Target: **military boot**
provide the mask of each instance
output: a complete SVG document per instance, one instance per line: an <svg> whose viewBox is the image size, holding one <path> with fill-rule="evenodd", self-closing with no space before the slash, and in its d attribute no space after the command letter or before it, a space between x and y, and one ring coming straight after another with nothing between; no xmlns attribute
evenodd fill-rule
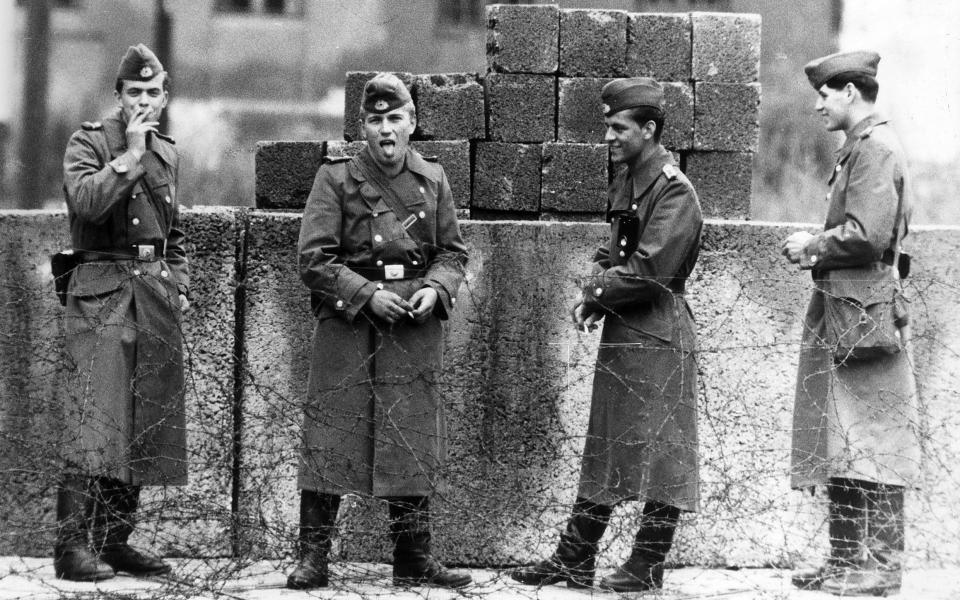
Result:
<svg viewBox="0 0 960 600"><path fill-rule="evenodd" d="M792 574L791 581L795 587L805 590L819 590L824 581L841 574L846 570L853 568L863 560L863 538L865 526L866 504L866 495L863 489L850 479L833 479L827 486L829 502L828 525L830 548L830 555L824 564L818 567L798 570Z"/></svg>
<svg viewBox="0 0 960 600"><path fill-rule="evenodd" d="M521 568L511 572L511 577L522 584L540 586L563 582L572 588L592 588L595 572L595 563L600 541L607 527L612 510L611 506L595 504L584 499L578 498L556 549L552 556L531 566Z"/></svg>
<svg viewBox="0 0 960 600"><path fill-rule="evenodd" d="M664 564L666 556L671 548L680 513L680 508L656 502L648 501L644 507L640 526L635 539L631 554L627 561L612 574L602 578L600 584L601 588L618 592L638 592L661 589L663 584Z"/></svg>
<svg viewBox="0 0 960 600"><path fill-rule="evenodd" d="M427 585L450 588L460 588L468 585L473 581L469 574L449 571L431 555L430 548L431 536L429 528L429 506L427 497L394 497L388 499L389 507L391 536L394 541L393 583L400 586Z"/></svg>
<svg viewBox="0 0 960 600"><path fill-rule="evenodd" d="M135 523L134 515L139 503L140 486L125 484L121 481L109 478L98 478L95 506L93 520L93 547L103 561L113 567L115 571L124 571L136 576L147 576L162 575L170 572L170 566L158 557L134 548L128 544L129 537L133 531Z"/></svg>
<svg viewBox="0 0 960 600"><path fill-rule="evenodd" d="M308 589L328 586L329 580L329 558L335 526L335 522L340 502L340 495L322 494L307 490L302 490L300 508L299 553L299 563L295 570L288 576L286 587L292 589Z"/></svg>
<svg viewBox="0 0 960 600"><path fill-rule="evenodd" d="M903 487L880 485L862 481L866 503L864 540L865 554L864 560L825 579L821 586L821 590L840 596L885 596L899 592L902 580L901 562L904 549Z"/></svg>
<svg viewBox="0 0 960 600"><path fill-rule="evenodd" d="M99 559L89 548L89 515L92 503L90 498L88 478L70 476L64 479L57 490L57 533L54 551L54 565L56 578L78 581L98 581L115 577L114 568Z"/></svg>

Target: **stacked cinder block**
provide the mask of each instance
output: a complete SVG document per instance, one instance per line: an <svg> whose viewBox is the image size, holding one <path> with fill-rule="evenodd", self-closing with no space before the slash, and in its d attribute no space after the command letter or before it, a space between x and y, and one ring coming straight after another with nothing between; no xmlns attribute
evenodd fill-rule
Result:
<svg viewBox="0 0 960 600"><path fill-rule="evenodd" d="M417 107L417 127L412 137L414 148L426 155L436 156L447 172L461 215L479 219L599 220L605 214L610 170L605 144L600 92L605 84L617 77L648 76L664 83L667 116L661 143L679 157L680 165L697 188L706 217L735 219L748 217L753 157L759 140L759 100L760 17L756 15L725 13L632 13L620 10L562 9L553 4L493 5L487 6L487 72L482 75L468 73L428 74L395 73L409 86ZM299 208L305 203L314 174L324 155L352 155L363 147L358 115L363 86L375 72L350 72L346 75L344 140L321 143L262 143L257 156L257 199L259 208Z"/></svg>

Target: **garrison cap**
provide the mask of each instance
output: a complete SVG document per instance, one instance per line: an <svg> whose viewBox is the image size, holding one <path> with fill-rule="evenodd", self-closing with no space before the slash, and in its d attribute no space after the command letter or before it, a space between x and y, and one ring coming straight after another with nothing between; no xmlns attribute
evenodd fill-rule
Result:
<svg viewBox="0 0 960 600"><path fill-rule="evenodd" d="M602 89L601 94L604 116L609 116L626 109L644 106L664 110L664 95L663 86L654 79L645 77L617 79L606 84Z"/></svg>
<svg viewBox="0 0 960 600"><path fill-rule="evenodd" d="M362 105L363 110L369 113L383 114L404 106L412 100L410 93L405 84L397 77L390 73L380 73L366 83L363 90Z"/></svg>
<svg viewBox="0 0 960 600"><path fill-rule="evenodd" d="M148 81L165 70L154 53L147 47L141 43L134 46L129 47L118 67L117 78L123 80Z"/></svg>
<svg viewBox="0 0 960 600"><path fill-rule="evenodd" d="M880 55L873 51L855 51L831 54L811 61L803 68L812 86L817 90L835 76L848 73L856 73L876 77Z"/></svg>

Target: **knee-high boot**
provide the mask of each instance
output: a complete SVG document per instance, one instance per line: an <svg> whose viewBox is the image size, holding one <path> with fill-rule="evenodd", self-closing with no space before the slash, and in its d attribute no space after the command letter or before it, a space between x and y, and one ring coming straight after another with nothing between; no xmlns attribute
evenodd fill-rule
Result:
<svg viewBox="0 0 960 600"><path fill-rule="evenodd" d="M450 571L432 556L430 548L431 535L429 524L429 502L427 497L388 497L391 536L395 543L393 571L393 580L395 585L432 585L441 587L458 588L469 585L473 580L469 574Z"/></svg>
<svg viewBox="0 0 960 600"><path fill-rule="evenodd" d="M611 576L603 577L599 587L619 592L648 591L662 588L665 558L671 548L681 509L670 505L649 501L644 506L642 519L630 556Z"/></svg>
<svg viewBox="0 0 960 600"><path fill-rule="evenodd" d="M521 568L511 572L511 577L522 584L542 586L565 581L568 587L579 588L592 588L595 571L595 563L600 540L608 525L613 506L596 504L579 497L575 503L565 531L561 533L559 544L552 556L531 566Z"/></svg>
<svg viewBox="0 0 960 600"><path fill-rule="evenodd" d="M102 560L118 571L124 571L137 576L150 576L170 573L171 567L158 557L130 546L128 540L135 527L135 513L139 504L140 486L127 484L115 479L102 477L97 480L93 521L93 547Z"/></svg>
<svg viewBox="0 0 960 600"><path fill-rule="evenodd" d="M67 476L57 488L57 533L54 551L54 565L56 577L63 579L78 581L98 581L114 577L115 573L112 567L99 559L90 549L89 540L89 521L92 505L88 478L77 476Z"/></svg>
<svg viewBox="0 0 960 600"><path fill-rule="evenodd" d="M329 555L335 530L335 523L340 503L340 496L320 493L302 489L300 507L299 552L299 563L295 570L288 576L287 587L291 589L307 589L327 586L329 581Z"/></svg>

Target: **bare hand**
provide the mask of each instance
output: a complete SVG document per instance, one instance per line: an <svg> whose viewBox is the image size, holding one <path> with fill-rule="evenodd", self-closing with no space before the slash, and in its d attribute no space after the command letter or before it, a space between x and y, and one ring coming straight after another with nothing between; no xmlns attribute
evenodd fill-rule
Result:
<svg viewBox="0 0 960 600"><path fill-rule="evenodd" d="M412 317L413 306L395 293L387 290L377 290L368 301L367 305L375 316L391 324L404 317Z"/></svg>
<svg viewBox="0 0 960 600"><path fill-rule="evenodd" d="M146 140L149 133L152 132L156 133L159 125L159 121L151 120L146 120L152 116L152 111L147 108L136 113L127 125L125 133L126 137L128 150L130 150L138 160L146 151Z"/></svg>
<svg viewBox="0 0 960 600"><path fill-rule="evenodd" d="M602 317L602 313L592 312L587 313L584 308L584 304L580 302L571 309L571 316L576 327L580 331L586 332L596 330L598 326L598 322Z"/></svg>
<svg viewBox="0 0 960 600"><path fill-rule="evenodd" d="M781 253L792 263L799 263L802 257L803 250L808 241L815 236L805 231L799 231L792 234L785 239L781 246Z"/></svg>
<svg viewBox="0 0 960 600"><path fill-rule="evenodd" d="M182 313L186 313L189 309L191 305L188 299L184 294L180 294L179 297L180 305L180 309Z"/></svg>
<svg viewBox="0 0 960 600"><path fill-rule="evenodd" d="M423 323L430 317L438 299L438 294L434 288L427 286L419 290L412 295L409 301L413 308L412 315L414 320L418 323Z"/></svg>

